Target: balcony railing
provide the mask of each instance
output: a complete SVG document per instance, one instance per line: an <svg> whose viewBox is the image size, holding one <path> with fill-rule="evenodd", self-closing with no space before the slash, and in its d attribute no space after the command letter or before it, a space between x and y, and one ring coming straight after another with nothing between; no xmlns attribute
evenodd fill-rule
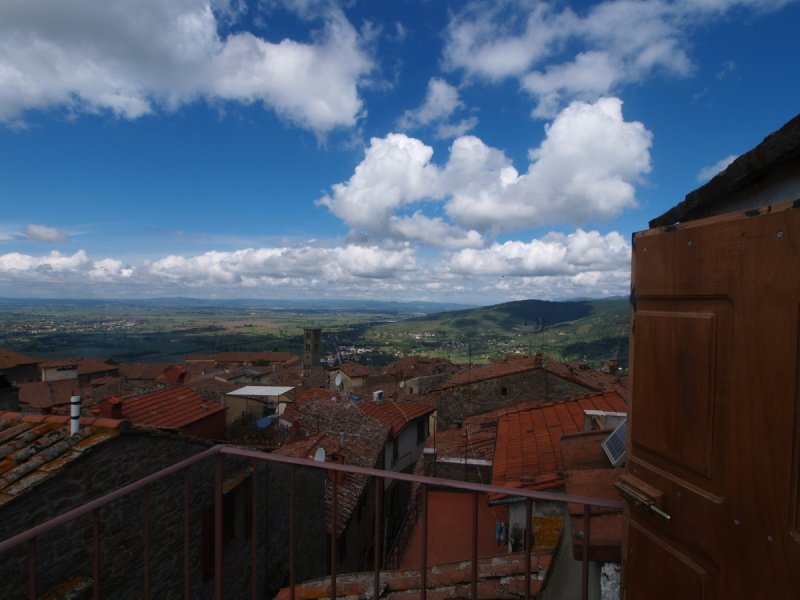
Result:
<svg viewBox="0 0 800 600"><path fill-rule="evenodd" d="M251 460L253 481L251 487L251 540L256 541L259 509L258 492L259 461L289 465L289 546L288 553L290 597L295 599L297 560L297 526L296 471L298 467L327 470L330 476L337 472L365 475L373 479L375 488L374 567L374 598L379 597L382 563L381 525L384 478L418 485L417 519L422 529L423 542L419 568L421 598L426 599L428 565L427 546L428 527L427 512L428 488L468 491L473 495L471 566L472 570L471 598L477 598L478 568L478 494L502 494L524 499L526 503L526 532L524 550L526 559L525 598L531 598L531 520L534 500L583 505L583 522L581 599L588 599L590 527L590 507L621 510L624 504L620 501L548 492L515 489L331 463L324 463L223 445L218 445L100 497L0 542L0 554L27 544L27 588L30 599L38 598L37 557L37 541L45 534L87 515L92 517L92 586L94 599L102 598L100 526L100 511L113 502L137 492L142 492L143 580L144 597L152 597L150 554L151 511L149 504L149 490L157 481L183 473L183 597L189 599L191 595L190 546L190 486L188 473L189 467L208 460L215 460L214 503L214 597L221 600L224 588L223 555L223 464L225 455ZM250 570L250 589L253 600L258 597L259 558L256 543L251 543ZM337 545L333 542L330 546L330 594L334 599L337 594ZM332 486L330 523L337 524L337 476L326 478Z"/></svg>

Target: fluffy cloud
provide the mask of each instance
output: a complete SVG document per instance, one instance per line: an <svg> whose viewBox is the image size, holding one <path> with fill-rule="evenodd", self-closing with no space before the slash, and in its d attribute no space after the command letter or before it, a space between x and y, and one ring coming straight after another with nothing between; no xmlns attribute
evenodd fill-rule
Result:
<svg viewBox="0 0 800 600"><path fill-rule="evenodd" d="M244 6L240 3L199 0L177 0L165 3L158 0L111 0L99 3L88 0L75 0L71 2L11 0L0 5L0 121L14 123L28 110L64 107L73 112L111 111L120 117L134 119L163 107L169 109L200 98L250 103L260 102L298 125L323 133L336 127L353 125L363 108L357 87L374 66L355 30L336 7L325 10L322 29L310 44L285 39L275 44L246 32L220 36L218 14L224 21L239 18Z"/></svg>
<svg viewBox="0 0 800 600"><path fill-rule="evenodd" d="M579 229L569 235L553 232L541 238L529 242L513 241L493 244L484 250L465 249L451 256L448 263L449 269L458 274L503 276L507 275L533 277L567 275L628 269L630 261L630 246L618 232L612 232L604 236L598 232Z"/></svg>
<svg viewBox="0 0 800 600"><path fill-rule="evenodd" d="M412 129L433 123L438 123L437 130L437 138L446 139L463 135L477 125L477 117L470 117L453 124L448 121L455 111L464 106L456 88L440 78L432 78L429 82L424 103L417 109L405 111L398 122L398 127L403 130Z"/></svg>
<svg viewBox="0 0 800 600"><path fill-rule="evenodd" d="M453 142L447 162L442 168L432 163L433 149L420 141L402 134L391 134L385 138L375 138L349 181L334 185L332 194L324 196L319 202L353 228L378 236L418 240L447 247L476 247L481 233L518 230L567 223L580 225L593 218L610 218L636 203L634 186L650 168L651 135L641 123L624 121L620 99L604 98L594 103L575 102L562 111L546 129L546 137L539 147L530 151L531 161L526 172L520 174L502 151L488 146L476 136L462 136ZM426 207L440 203L451 223L438 216L431 217L420 208L410 217L401 213L412 205L426 203Z"/></svg>
<svg viewBox="0 0 800 600"><path fill-rule="evenodd" d="M390 134L384 138L373 138L362 162L357 166L353 175L348 182L332 185L333 195L326 195L317 202L353 227L379 234L385 231L388 220L396 210L403 206L437 194L438 168L430 163L434 150L420 141L402 134Z"/></svg>
<svg viewBox="0 0 800 600"><path fill-rule="evenodd" d="M245 249L232 252L214 251L191 257L172 255L153 262L146 267L147 274L156 278L190 286L243 284L248 286L277 284L307 284L311 282L323 282L327 284L339 284L367 279L383 279L399 276L417 267L413 250L408 247L395 251L372 247L350 245L345 247L327 248L314 247Z"/></svg>
<svg viewBox="0 0 800 600"><path fill-rule="evenodd" d="M84 250L80 250L71 255L64 255L57 251L39 257L15 252L0 255L0 276L9 276L44 275L78 271L90 262Z"/></svg>
<svg viewBox="0 0 800 600"><path fill-rule="evenodd" d="M614 92L619 85L643 80L659 71L675 76L687 76L693 69L686 39L692 29L737 7L758 11L776 10L793 0L700 0L646 0L639 2L624 0L607 0L582 11L553 2L519 3L501 2L489 9L483 3L473 2L454 15L448 27L443 62L446 68L463 72L469 79L480 78L494 81L510 77L518 78L523 88L535 98L534 116L550 119L565 104L573 99L590 100Z"/></svg>
<svg viewBox="0 0 800 600"><path fill-rule="evenodd" d="M88 275L91 279L101 281L113 281L122 278L131 278L134 274L134 269L128 266L124 266L122 261L110 258L106 258L97 261L93 263L92 268L88 271Z"/></svg>
<svg viewBox="0 0 800 600"><path fill-rule="evenodd" d="M26 225L26 227L21 237L28 239L44 242L60 242L65 240L69 237L66 233L54 228L43 225L33 224Z"/></svg>
<svg viewBox="0 0 800 600"><path fill-rule="evenodd" d="M462 302L531 297L546 299L623 294L629 284L629 247L620 234L578 230L573 234L553 233L532 241L496 243L486 249L466 248L421 260L411 245L403 243L391 249L355 244L323 248L313 242L291 247L250 248L233 251L212 251L191 255L171 255L134 266L115 258L91 258L82 249L69 256L55 252L40 256L15 253L0 255L0 289L3 295L20 296L20 289L50 297L55 292L61 297L145 297L182 295L187 293L213 297L240 297L247 296L311 298L344 297L408 300L446 300Z"/></svg>

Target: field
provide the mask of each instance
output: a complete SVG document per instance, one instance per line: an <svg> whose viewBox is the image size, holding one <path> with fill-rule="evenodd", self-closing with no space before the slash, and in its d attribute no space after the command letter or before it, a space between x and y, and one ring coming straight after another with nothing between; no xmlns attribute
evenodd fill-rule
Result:
<svg viewBox="0 0 800 600"><path fill-rule="evenodd" d="M169 300L132 302L116 301L14 300L0 300L0 346L39 358L88 357L110 358L121 363L144 362L181 362L187 354L230 351L285 350L301 354L303 327L320 327L323 331L323 355L331 360L338 356L378 365L412 354L447 357L456 362L482 362L511 353L544 352L550 356L573 361L583 360L598 367L608 357L619 356L624 365L627 359L628 303L620 299L573 302L549 302L530 300L480 308L466 308L453 305L339 302L320 304L306 302Z"/></svg>

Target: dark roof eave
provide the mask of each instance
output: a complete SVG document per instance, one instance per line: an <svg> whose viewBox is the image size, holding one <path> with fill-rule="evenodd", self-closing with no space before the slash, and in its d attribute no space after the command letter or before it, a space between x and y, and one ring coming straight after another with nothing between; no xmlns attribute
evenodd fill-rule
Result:
<svg viewBox="0 0 800 600"><path fill-rule="evenodd" d="M759 145L737 158L723 171L706 184L687 194L683 201L649 222L650 229L665 226L692 219L695 212L702 208L710 206L749 184L769 170L794 159L800 158L800 114L778 130L770 134Z"/></svg>

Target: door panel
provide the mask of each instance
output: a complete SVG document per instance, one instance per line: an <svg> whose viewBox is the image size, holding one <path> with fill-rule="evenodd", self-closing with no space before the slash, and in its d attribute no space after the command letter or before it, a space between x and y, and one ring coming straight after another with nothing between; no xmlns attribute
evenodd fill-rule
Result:
<svg viewBox="0 0 800 600"><path fill-rule="evenodd" d="M717 599L800 598L800 352L800 210L787 205L734 218L730 215L637 234L634 238L632 284L631 395L627 471L651 491L668 519L631 504L624 550L626 599L691 598ZM649 581L680 580L663 584L659 591L649 587Z"/></svg>
<svg viewBox="0 0 800 600"><path fill-rule="evenodd" d="M651 534L645 529L633 522L627 527L627 537L632 549L628 554L627 561L628 571L637 573L637 577L631 580L627 590L627 598L657 599L705 600L712 597L716 587L714 574L694 561L690 557Z"/></svg>

